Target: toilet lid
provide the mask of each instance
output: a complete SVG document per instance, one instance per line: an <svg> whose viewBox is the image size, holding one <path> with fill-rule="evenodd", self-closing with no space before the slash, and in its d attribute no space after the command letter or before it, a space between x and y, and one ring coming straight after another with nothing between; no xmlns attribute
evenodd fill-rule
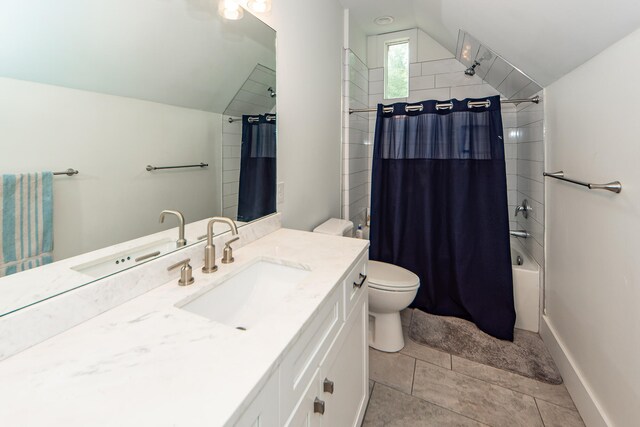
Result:
<svg viewBox="0 0 640 427"><path fill-rule="evenodd" d="M397 291L404 290L412 290L418 288L420 283L417 275L410 271L401 267L395 265L377 261L369 261L368 266L368 278L370 287L386 290L393 290Z"/></svg>

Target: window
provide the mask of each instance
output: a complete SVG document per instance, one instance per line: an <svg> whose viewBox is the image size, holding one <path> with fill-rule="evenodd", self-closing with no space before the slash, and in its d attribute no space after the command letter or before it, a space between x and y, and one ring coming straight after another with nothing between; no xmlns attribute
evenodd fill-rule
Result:
<svg viewBox="0 0 640 427"><path fill-rule="evenodd" d="M385 56L385 87L384 94L385 99L402 98L408 97L409 69L409 40L404 40L386 43Z"/></svg>

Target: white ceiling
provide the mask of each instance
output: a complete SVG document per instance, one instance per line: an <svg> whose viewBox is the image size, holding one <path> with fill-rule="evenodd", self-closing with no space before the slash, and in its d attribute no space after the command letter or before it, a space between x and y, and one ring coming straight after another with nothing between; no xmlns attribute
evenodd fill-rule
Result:
<svg viewBox="0 0 640 427"><path fill-rule="evenodd" d="M418 26L454 54L459 30L464 30L523 71L544 87L548 85L634 30L640 28L640 0L476 0L341 0L344 7L350 9L350 14L368 35L397 31ZM396 19L392 25L380 26L373 23L374 18L390 14Z"/></svg>
<svg viewBox="0 0 640 427"><path fill-rule="evenodd" d="M222 113L258 63L275 70L275 31L248 12L240 21L224 21L217 15L217 1L201 0L19 0L0 0L0 76L114 95L123 96L207 111Z"/></svg>

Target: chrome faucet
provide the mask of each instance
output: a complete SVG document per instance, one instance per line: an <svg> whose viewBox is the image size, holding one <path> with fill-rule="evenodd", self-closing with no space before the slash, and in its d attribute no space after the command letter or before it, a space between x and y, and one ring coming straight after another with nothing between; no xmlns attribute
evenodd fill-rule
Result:
<svg viewBox="0 0 640 427"><path fill-rule="evenodd" d="M176 242L176 247L179 248L185 246L187 242L184 236L185 228L185 222L183 214L181 212L172 210L163 210L160 215L159 222L163 224L166 214L170 214L174 215L178 218L179 222L179 236Z"/></svg>
<svg viewBox="0 0 640 427"><path fill-rule="evenodd" d="M220 222L228 224L231 230L233 236L238 234L236 225L232 219L225 217L214 217L208 222L207 229L207 244L205 248L205 261L202 270L203 273L212 273L217 271L217 266L215 263L215 246L212 241L213 237L213 225L218 222Z"/></svg>

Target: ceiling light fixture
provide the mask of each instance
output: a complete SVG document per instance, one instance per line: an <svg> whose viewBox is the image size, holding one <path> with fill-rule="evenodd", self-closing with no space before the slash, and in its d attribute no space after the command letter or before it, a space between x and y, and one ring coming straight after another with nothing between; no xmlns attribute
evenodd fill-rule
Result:
<svg viewBox="0 0 640 427"><path fill-rule="evenodd" d="M219 4L218 11L220 15L224 18L228 20L238 20L242 18L244 11L240 5L237 0L219 0Z"/></svg>
<svg viewBox="0 0 640 427"><path fill-rule="evenodd" d="M386 25L390 24L394 22L394 18L391 16L382 16L374 19L374 23L378 25Z"/></svg>
<svg viewBox="0 0 640 427"><path fill-rule="evenodd" d="M249 0L247 4L247 7L252 11L256 13L266 13L270 11L271 9L271 0Z"/></svg>

